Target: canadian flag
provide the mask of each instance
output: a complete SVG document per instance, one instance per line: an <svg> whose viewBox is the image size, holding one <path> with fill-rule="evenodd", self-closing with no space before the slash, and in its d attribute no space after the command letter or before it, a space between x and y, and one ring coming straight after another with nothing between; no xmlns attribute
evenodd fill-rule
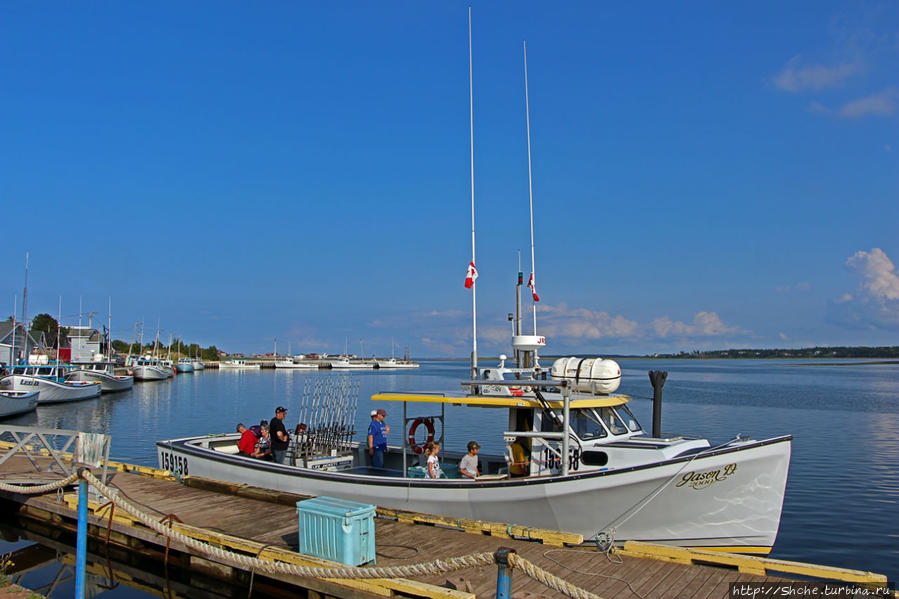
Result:
<svg viewBox="0 0 899 599"><path fill-rule="evenodd" d="M531 273L529 279L527 286L531 289L533 296L534 302L539 302L540 300L538 295L536 291L535 282L533 273Z"/></svg>
<svg viewBox="0 0 899 599"><path fill-rule="evenodd" d="M465 288L471 289L475 281L478 277L478 273L476 269L473 261L468 265L467 272L465 282Z"/></svg>

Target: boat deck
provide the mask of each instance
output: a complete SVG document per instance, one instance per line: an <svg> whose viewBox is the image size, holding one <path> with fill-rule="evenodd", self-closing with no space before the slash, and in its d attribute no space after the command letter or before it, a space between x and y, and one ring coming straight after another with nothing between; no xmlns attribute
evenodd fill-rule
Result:
<svg viewBox="0 0 899 599"><path fill-rule="evenodd" d="M377 566L409 565L480 552L493 552L502 547L511 548L527 560L569 582L604 597L630 596L652 599L679 597L726 598L732 582L774 582L788 579L763 575L765 568L736 561L741 569L679 563L666 559L648 559L628 555L626 551L609 556L587 547L560 547L507 537L501 527L492 529L496 536L461 531L441 526L415 524L385 517L389 510L380 510L375 522ZM111 486L117 487L129 500L160 516L173 514L186 525L207 530L211 541L222 534L246 540L253 546L281 548L295 551L298 545L297 496L214 481L188 479L187 484L158 477L168 474L151 468L128 467L146 473L116 472L111 475ZM407 588L398 593L407 596L460 598L495 596L497 567L481 567L445 574L415 578L416 583L425 583L411 593ZM68 491L62 501L54 494L13 498L22 505L20 512L27 517L74 518L75 491ZM560 598L564 595L528 577L520 570L512 570L512 598ZM32 478L30 463L16 456L0 466L0 482L23 481ZM339 597L398 596L396 585L390 592L372 593L331 583L316 592ZM164 546L162 538L142 526L114 524L113 530L128 537ZM306 579L293 579L292 583L316 590ZM752 560L741 556L736 560Z"/></svg>

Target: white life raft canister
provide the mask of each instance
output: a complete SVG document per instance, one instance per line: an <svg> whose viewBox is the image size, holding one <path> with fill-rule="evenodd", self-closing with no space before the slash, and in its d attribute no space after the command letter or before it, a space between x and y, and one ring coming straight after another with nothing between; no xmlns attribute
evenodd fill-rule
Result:
<svg viewBox="0 0 899 599"><path fill-rule="evenodd" d="M555 380L566 380L571 381L573 390L598 394L611 394L619 388L621 379L621 370L619 364L613 360L600 358L586 358L568 357L555 360L551 369L551 377Z"/></svg>

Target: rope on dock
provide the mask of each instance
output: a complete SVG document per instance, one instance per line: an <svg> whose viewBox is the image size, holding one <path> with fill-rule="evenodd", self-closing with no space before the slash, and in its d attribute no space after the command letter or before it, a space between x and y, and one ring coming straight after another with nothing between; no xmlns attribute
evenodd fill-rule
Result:
<svg viewBox="0 0 899 599"><path fill-rule="evenodd" d="M446 573L473 567L482 567L496 564L495 554L487 552L477 553L417 564L385 567L351 567L335 568L311 567L266 560L216 547L175 530L170 526L143 512L99 480L87 469L80 469L80 475L116 506L128 513L149 528L171 540L175 540L205 556L214 558L222 563L246 570L275 574L284 574L307 578L344 579L369 579L413 577ZM574 599L601 599L597 595L573 585L512 553L508 557L510 564L541 583Z"/></svg>
<svg viewBox="0 0 899 599"><path fill-rule="evenodd" d="M554 575L530 562L514 553L509 553L507 557L509 564L515 568L519 568L527 575L548 587L560 592L573 599L600 599L600 596L576 586L559 577Z"/></svg>
<svg viewBox="0 0 899 599"><path fill-rule="evenodd" d="M44 494L67 486L77 481L79 477L77 471L66 478L51 483L40 485L16 485L0 483L0 491L18 494Z"/></svg>

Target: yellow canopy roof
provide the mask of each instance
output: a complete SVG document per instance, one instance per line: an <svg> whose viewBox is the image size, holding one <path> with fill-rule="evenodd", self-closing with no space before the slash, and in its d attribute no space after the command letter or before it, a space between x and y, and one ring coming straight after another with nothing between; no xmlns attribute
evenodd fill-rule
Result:
<svg viewBox="0 0 899 599"><path fill-rule="evenodd" d="M456 405L464 405L480 407L510 407L541 408L542 406L536 398L532 397L498 396L472 395L466 396L450 396L439 394L379 393L370 397L374 401L396 401L426 403L440 403ZM570 402L570 408L583 408L617 406L627 403L630 399L627 395L613 395L609 396L594 396L573 398ZM558 409L563 409L563 400L556 398L546 399L551 408Z"/></svg>

